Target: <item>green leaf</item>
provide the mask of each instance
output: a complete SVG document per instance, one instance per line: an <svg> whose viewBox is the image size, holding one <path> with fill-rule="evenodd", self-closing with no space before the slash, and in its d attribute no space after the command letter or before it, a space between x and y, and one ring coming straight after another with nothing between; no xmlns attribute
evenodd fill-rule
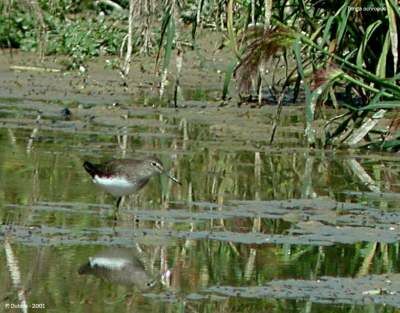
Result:
<svg viewBox="0 0 400 313"><path fill-rule="evenodd" d="M389 140L384 142L382 146L381 145L382 150L399 150L400 148L400 140L396 139L394 140Z"/></svg>
<svg viewBox="0 0 400 313"><path fill-rule="evenodd" d="M161 29L161 33L158 50L156 58L156 69L160 58L163 45L165 36L167 32L170 23L171 17L171 7L167 7L167 8L163 17L162 22Z"/></svg>
<svg viewBox="0 0 400 313"><path fill-rule="evenodd" d="M363 60L365 49L369 40L373 34L376 29L382 24L382 20L378 20L373 23L369 25L366 31L363 39L359 49L358 51L356 64L358 65L356 66L362 67L363 65Z"/></svg>
<svg viewBox="0 0 400 313"><path fill-rule="evenodd" d="M323 34L323 41L324 43L328 43L330 41L331 29L332 24L335 18L336 17L332 16L330 17L329 17L325 25L324 31Z"/></svg>
<svg viewBox="0 0 400 313"><path fill-rule="evenodd" d="M380 78L385 78L386 76L386 67L387 55L389 50L390 40L390 31L388 31L386 35L384 43L381 54L379 58L379 59L376 70L376 75Z"/></svg>
<svg viewBox="0 0 400 313"><path fill-rule="evenodd" d="M389 21L389 27L391 43L391 49L393 57L393 62L395 71L396 71L398 62L398 36L396 20L395 13L391 5L388 0L386 0L386 7L388 15Z"/></svg>
<svg viewBox="0 0 400 313"><path fill-rule="evenodd" d="M339 10L340 12L339 16L339 20L337 34L337 46L340 46L340 44L347 29L347 24L348 18L350 14L349 5L349 1L347 0Z"/></svg>
<svg viewBox="0 0 400 313"><path fill-rule="evenodd" d="M364 111L362 110L367 110L386 109L400 109L400 100L398 101L384 101L376 102L360 108L359 110Z"/></svg>

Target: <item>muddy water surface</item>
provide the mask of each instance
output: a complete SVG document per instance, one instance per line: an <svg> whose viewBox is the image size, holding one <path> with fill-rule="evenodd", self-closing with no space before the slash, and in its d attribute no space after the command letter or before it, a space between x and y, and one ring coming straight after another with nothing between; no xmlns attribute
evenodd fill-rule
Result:
<svg viewBox="0 0 400 313"><path fill-rule="evenodd" d="M400 165L397 155L346 151L340 152L305 149L302 143L303 113L300 107L285 108L275 144L268 145L275 108L250 109L244 108L218 108L217 103L197 100L180 109L144 107L138 101L129 105L85 104L75 103L69 106L71 115L64 113L65 103L14 97L0 99L0 238L3 244L0 253L0 300L4 308L27 304L30 311L63 312L398 312L400 308L399 259L400 221ZM126 200L116 223L111 217L114 199L96 188L82 167L82 161L153 155L158 156L181 182L182 187L163 177L154 178L137 196ZM25 311L13 308L8 311Z"/></svg>

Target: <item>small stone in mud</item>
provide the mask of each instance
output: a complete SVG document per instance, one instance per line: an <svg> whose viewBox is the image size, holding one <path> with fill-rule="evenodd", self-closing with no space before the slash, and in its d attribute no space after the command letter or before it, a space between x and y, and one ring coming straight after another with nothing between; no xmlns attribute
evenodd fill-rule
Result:
<svg viewBox="0 0 400 313"><path fill-rule="evenodd" d="M78 109L86 109L84 110L89 109L90 109L95 105L91 104L79 104L78 107Z"/></svg>

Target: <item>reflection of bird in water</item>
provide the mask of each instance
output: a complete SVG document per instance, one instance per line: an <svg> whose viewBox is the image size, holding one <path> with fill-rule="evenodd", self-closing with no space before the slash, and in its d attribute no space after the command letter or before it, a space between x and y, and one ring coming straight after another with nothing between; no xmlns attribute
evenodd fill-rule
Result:
<svg viewBox="0 0 400 313"><path fill-rule="evenodd" d="M145 290L152 287L156 284L157 280L153 279L147 273L143 264L138 257L137 252L134 248L130 249L126 248L109 248L99 253L92 257L88 257L90 261L80 267L78 272L82 275L87 274L91 274L108 281L112 283L131 286L134 286L141 290Z"/></svg>
<svg viewBox="0 0 400 313"><path fill-rule="evenodd" d="M177 179L170 175L165 169L161 161L155 157L148 157L142 160L130 159L113 160L99 164L93 164L87 161L83 165L85 169L91 176L94 183L109 193L118 198L117 203L117 209L118 209L123 196L132 194L142 189L147 184L151 177L162 174L166 174L170 179L177 183L179 183Z"/></svg>

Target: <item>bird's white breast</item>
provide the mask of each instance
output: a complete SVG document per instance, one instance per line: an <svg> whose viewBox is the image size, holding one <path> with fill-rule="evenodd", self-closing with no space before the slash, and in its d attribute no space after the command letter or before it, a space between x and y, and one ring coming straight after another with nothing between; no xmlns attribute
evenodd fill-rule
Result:
<svg viewBox="0 0 400 313"><path fill-rule="evenodd" d="M136 184L130 181L124 177L100 177L96 174L93 179L94 183L113 195L118 197L130 194L136 191L137 187Z"/></svg>
<svg viewBox="0 0 400 313"><path fill-rule="evenodd" d="M89 258L90 264L92 268L96 266L104 268L111 270L119 270L130 263L128 260L121 258L101 257L96 257L92 258Z"/></svg>

